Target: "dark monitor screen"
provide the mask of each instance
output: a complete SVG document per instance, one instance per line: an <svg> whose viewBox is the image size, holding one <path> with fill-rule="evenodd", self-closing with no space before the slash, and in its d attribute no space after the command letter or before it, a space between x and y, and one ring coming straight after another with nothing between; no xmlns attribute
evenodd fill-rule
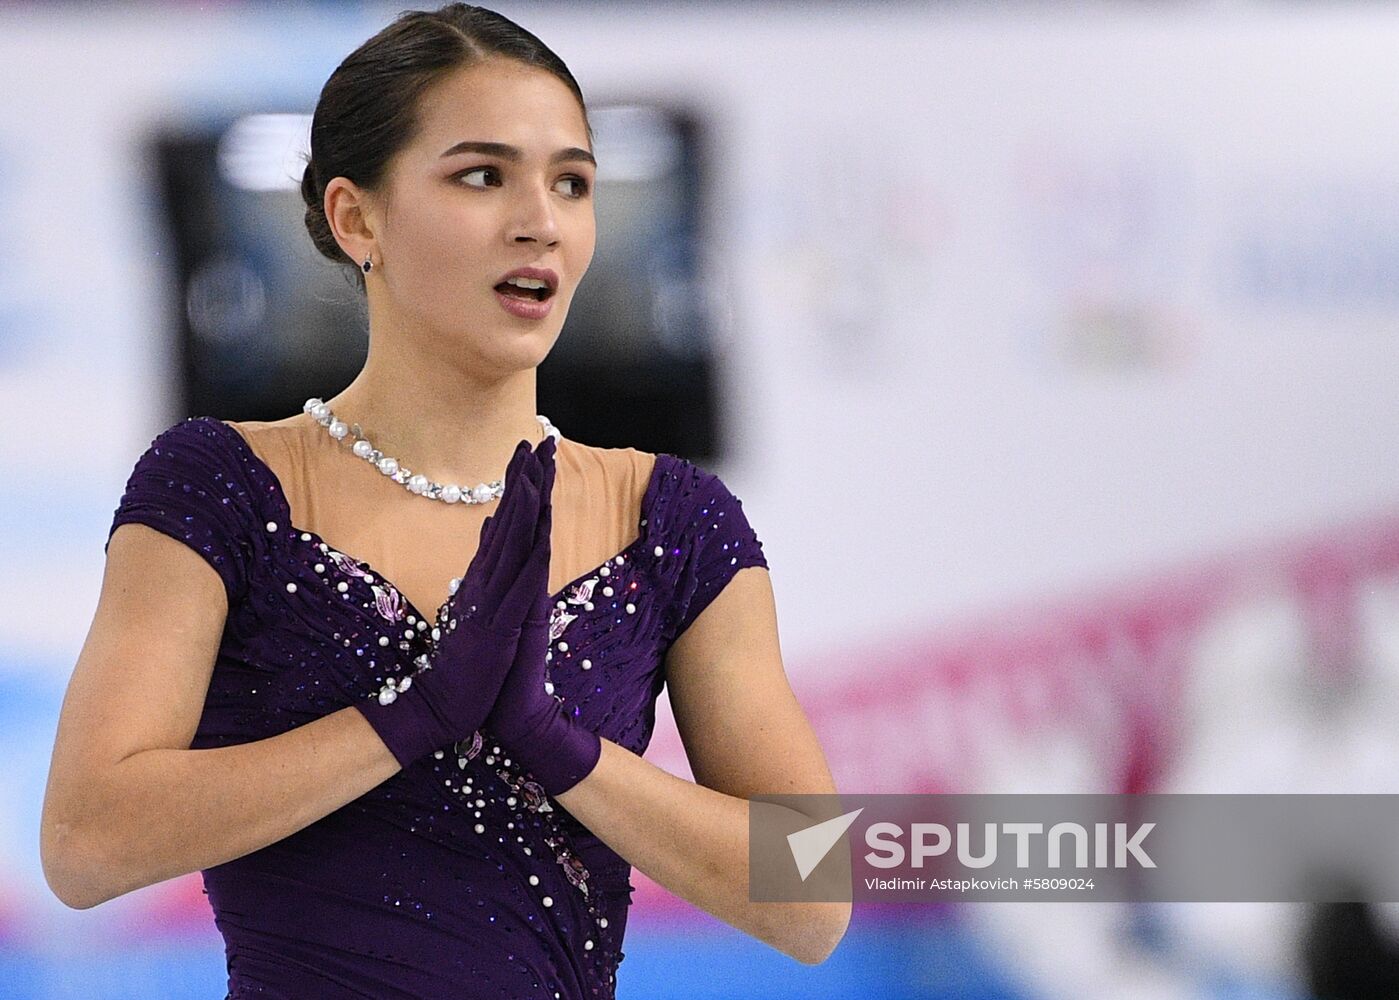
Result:
<svg viewBox="0 0 1399 1000"><path fill-rule="evenodd" d="M309 142L309 114L251 113L157 137L152 145L159 187L156 200L168 232L172 338L180 384L174 389L183 413L239 420L275 420L299 412L306 397L331 398L355 377L368 355L368 324L364 300L347 273L316 252L305 229L299 184ZM573 298L560 338L538 371L538 407L568 436L586 444L667 452L702 461L719 458L713 366L712 311L702 264L705 258L704 153L698 119L683 111L646 104L615 104L590 109L599 164L594 195L598 244L590 267Z"/></svg>

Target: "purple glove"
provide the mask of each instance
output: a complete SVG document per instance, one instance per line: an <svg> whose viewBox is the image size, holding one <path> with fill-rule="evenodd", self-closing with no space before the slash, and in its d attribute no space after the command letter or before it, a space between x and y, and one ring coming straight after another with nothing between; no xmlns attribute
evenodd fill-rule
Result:
<svg viewBox="0 0 1399 1000"><path fill-rule="evenodd" d="M447 604L447 625L422 668L375 698L362 699L354 703L404 768L426 754L471 735L481 726L512 663L524 620L537 590L547 587L548 552L532 553L544 472L528 441L520 441L504 476L505 487L498 510L482 524L480 544L459 586Z"/></svg>
<svg viewBox="0 0 1399 1000"><path fill-rule="evenodd" d="M546 575L544 582L531 582L532 605L522 624L515 658L483 727L501 742L549 795L562 794L592 772L601 755L601 738L573 718L545 685L551 604ZM548 565L551 542L552 512L551 495L555 474L554 449L546 443L537 452L543 468L538 521L532 558L543 554L544 565Z"/></svg>

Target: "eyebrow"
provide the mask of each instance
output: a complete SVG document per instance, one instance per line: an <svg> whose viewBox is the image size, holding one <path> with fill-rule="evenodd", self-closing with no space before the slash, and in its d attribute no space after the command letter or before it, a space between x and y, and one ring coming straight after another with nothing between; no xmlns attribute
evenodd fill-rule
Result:
<svg viewBox="0 0 1399 1000"><path fill-rule="evenodd" d="M471 152L494 156L517 163L523 156L519 148L508 144L497 142L467 140L456 143L441 154L441 159L457 154ZM549 159L550 164L565 162L586 162L596 167L596 160L592 153L584 149L576 147L568 147L555 152Z"/></svg>

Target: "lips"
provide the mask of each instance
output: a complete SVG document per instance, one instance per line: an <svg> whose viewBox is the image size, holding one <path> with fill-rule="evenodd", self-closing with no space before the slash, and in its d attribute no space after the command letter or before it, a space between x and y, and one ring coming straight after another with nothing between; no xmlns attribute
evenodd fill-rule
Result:
<svg viewBox="0 0 1399 1000"><path fill-rule="evenodd" d="M502 276L493 288L502 294L527 301L542 302L552 297L558 288L558 277L552 270L544 268L522 267L511 271ZM522 288L509 282L510 278L524 278L545 283L543 288Z"/></svg>
<svg viewBox="0 0 1399 1000"><path fill-rule="evenodd" d="M553 304L551 299L539 300L532 296L524 296L517 294L521 289L512 289L513 293L508 294L497 288L495 294L498 302L505 312L520 319L533 320L542 320L550 314Z"/></svg>

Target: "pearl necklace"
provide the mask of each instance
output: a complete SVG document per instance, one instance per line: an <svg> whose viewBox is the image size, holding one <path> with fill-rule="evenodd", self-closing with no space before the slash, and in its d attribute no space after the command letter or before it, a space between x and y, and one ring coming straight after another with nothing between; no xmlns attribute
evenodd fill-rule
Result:
<svg viewBox="0 0 1399 1000"><path fill-rule="evenodd" d="M414 474L395 459L384 455L364 436L359 424L348 425L336 418L330 409L321 399L313 397L304 402L303 410L325 427L332 438L339 442L352 432L356 439L352 447L353 454L375 465L381 473L418 495L450 504L461 502L469 504L482 504L501 498L504 489L502 481L484 482L468 489L456 484L440 484L420 474ZM537 414L536 419L547 434L554 437L557 444L563 436L543 414Z"/></svg>

